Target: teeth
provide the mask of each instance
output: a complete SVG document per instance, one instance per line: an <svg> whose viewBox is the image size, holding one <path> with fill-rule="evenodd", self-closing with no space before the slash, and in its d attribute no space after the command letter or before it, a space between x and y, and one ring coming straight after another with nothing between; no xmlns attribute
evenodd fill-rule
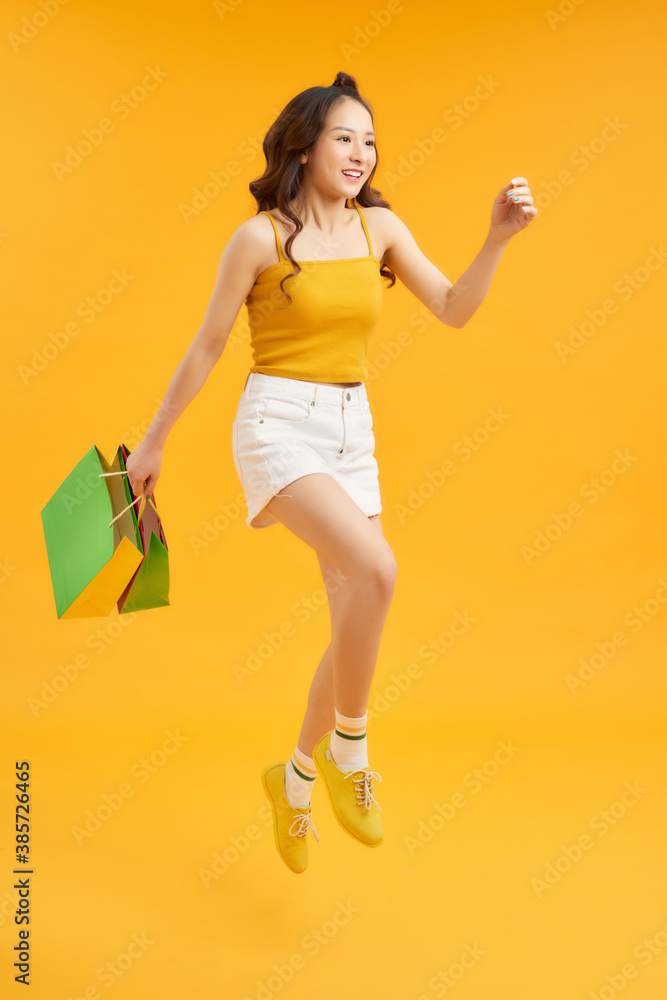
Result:
<svg viewBox="0 0 667 1000"><path fill-rule="evenodd" d="M343 171L346 175L355 177L359 177L361 176L361 172L347 171Z"/></svg>

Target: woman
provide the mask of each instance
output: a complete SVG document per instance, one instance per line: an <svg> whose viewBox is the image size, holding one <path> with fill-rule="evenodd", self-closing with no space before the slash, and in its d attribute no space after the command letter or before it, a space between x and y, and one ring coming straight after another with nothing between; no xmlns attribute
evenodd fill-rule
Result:
<svg viewBox="0 0 667 1000"><path fill-rule="evenodd" d="M369 768L366 735L367 705L382 632L394 590L397 562L383 534L372 418L365 387L367 342L380 314L383 276L393 285L397 276L445 325L461 329L483 300L508 240L537 214L525 177L503 186L493 205L489 232L480 253L454 285L420 251L409 231L371 185L378 162L371 109L359 95L353 77L341 72L330 87L310 87L291 100L267 132L263 145L267 163L263 176L249 184L259 212L236 228L222 253L216 283L201 327L172 378L157 416L126 464L134 495L152 493L159 478L164 442L177 417L200 390L220 356L242 304L247 304L253 360L233 424L233 456L248 506L247 524L255 529L281 523L316 551L329 601L332 637L312 681L305 715L293 756L265 767L261 779L272 808L274 838L280 857L294 873L307 867L306 831L312 827L310 800L314 780L321 774L336 818L348 834L369 847L382 843L382 823L372 781L382 778Z"/></svg>

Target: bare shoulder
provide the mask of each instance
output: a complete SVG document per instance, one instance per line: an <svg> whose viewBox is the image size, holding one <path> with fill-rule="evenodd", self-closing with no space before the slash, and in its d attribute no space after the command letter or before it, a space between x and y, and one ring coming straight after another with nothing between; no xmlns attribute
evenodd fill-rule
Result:
<svg viewBox="0 0 667 1000"><path fill-rule="evenodd" d="M255 278L264 270L274 263L276 258L276 248L274 230L269 220L260 212L242 222L232 234L227 243L230 253L243 256L253 269Z"/></svg>
<svg viewBox="0 0 667 1000"><path fill-rule="evenodd" d="M404 225L396 214L390 208L375 206L370 206L363 209L368 219L373 220L379 232L389 235L396 235Z"/></svg>
<svg viewBox="0 0 667 1000"><path fill-rule="evenodd" d="M269 247L274 243L273 234L273 228L270 222L263 213L258 213L244 220L237 228L231 236L239 243L244 243L248 245L256 244L258 248Z"/></svg>
<svg viewBox="0 0 667 1000"><path fill-rule="evenodd" d="M366 217L373 246L381 263L385 263L387 255L400 239L407 229L395 213L389 208L377 206L362 207Z"/></svg>

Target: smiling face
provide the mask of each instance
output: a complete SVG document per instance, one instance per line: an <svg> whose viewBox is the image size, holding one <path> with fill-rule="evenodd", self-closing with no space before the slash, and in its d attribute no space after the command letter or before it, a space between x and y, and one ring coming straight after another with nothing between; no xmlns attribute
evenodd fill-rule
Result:
<svg viewBox="0 0 667 1000"><path fill-rule="evenodd" d="M354 198L371 173L376 163L375 141L371 116L360 102L352 98L345 98L329 111L325 125L314 147L310 152L302 154L300 163L304 164L303 177L304 183L311 185L327 197Z"/></svg>

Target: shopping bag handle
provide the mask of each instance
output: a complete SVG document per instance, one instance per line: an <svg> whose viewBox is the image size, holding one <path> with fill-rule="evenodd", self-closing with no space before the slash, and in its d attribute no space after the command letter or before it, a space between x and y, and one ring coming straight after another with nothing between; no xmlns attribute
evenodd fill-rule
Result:
<svg viewBox="0 0 667 1000"><path fill-rule="evenodd" d="M145 508L146 499L149 502L157 514L157 509L154 504L149 495L141 494L109 522L108 528L129 509L141 499L141 504L137 518L139 524ZM127 469L121 471L117 471L98 474L98 478L115 475L128 475Z"/></svg>

